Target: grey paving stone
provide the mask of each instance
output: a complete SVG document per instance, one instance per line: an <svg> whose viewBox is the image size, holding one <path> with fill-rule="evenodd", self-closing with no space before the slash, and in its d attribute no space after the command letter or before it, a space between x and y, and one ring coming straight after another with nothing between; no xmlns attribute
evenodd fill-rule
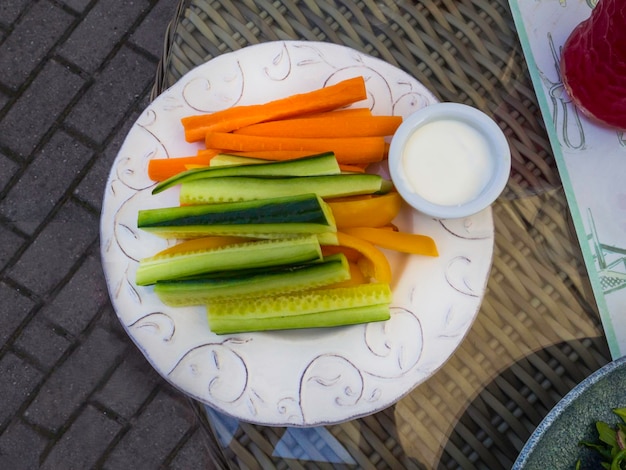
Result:
<svg viewBox="0 0 626 470"><path fill-rule="evenodd" d="M91 2L91 0L62 0L61 3L66 6L77 12L83 12L86 8Z"/></svg>
<svg viewBox="0 0 626 470"><path fill-rule="evenodd" d="M96 464L99 457L106 449L121 428L120 424L92 406L87 406L52 449L43 463L39 468L43 470L56 470L60 469L69 470L74 469L78 470L92 468Z"/></svg>
<svg viewBox="0 0 626 470"><path fill-rule="evenodd" d="M39 456L44 449L47 442L45 438L41 436L28 425L20 421L14 421L0 437L0 468L15 470L31 470L39 467Z"/></svg>
<svg viewBox="0 0 626 470"><path fill-rule="evenodd" d="M94 208L100 210L102 205L105 187L111 168L112 163L115 158L115 154L111 155L108 150L101 154L77 187L74 191L74 195L79 199Z"/></svg>
<svg viewBox="0 0 626 470"><path fill-rule="evenodd" d="M41 368L45 370L50 370L70 346L71 341L55 330L54 326L45 321L38 315L28 323L14 343L14 347L37 361Z"/></svg>
<svg viewBox="0 0 626 470"><path fill-rule="evenodd" d="M116 131L116 133L112 140L108 143L106 149L98 156L96 161L82 180L74 192L77 197L97 209L101 209L105 187L113 163L129 130L140 114L139 112L135 112L129 118L125 120L122 127Z"/></svg>
<svg viewBox="0 0 626 470"><path fill-rule="evenodd" d="M126 332L124 330L110 303L108 303L105 307L104 311L100 316L97 321L97 325L102 328L110 332L115 335L122 340L126 342L130 345L132 343Z"/></svg>
<svg viewBox="0 0 626 470"><path fill-rule="evenodd" d="M127 48L122 48L111 61L103 72L99 79L85 94L73 109L67 119L67 123L73 127L99 143L102 143L128 111L133 104L144 92L153 79L155 68L155 64L139 54Z"/></svg>
<svg viewBox="0 0 626 470"><path fill-rule="evenodd" d="M27 169L5 198L0 203L0 213L12 222L17 228L31 235L43 221L68 189L74 180L92 156L92 151L63 132L57 132L39 153L35 157Z"/></svg>
<svg viewBox="0 0 626 470"><path fill-rule="evenodd" d="M171 470L204 469L212 469L217 468L211 456L211 451L207 443L210 438L202 428L198 428L178 452L168 467Z"/></svg>
<svg viewBox="0 0 626 470"><path fill-rule="evenodd" d="M36 293L42 295L46 293L63 279L81 255L96 238L98 233L98 227L96 218L82 207L71 201L68 201L22 255L15 265L7 271L11 278Z"/></svg>
<svg viewBox="0 0 626 470"><path fill-rule="evenodd" d="M132 344L123 360L118 366L104 387L94 395L94 400L125 418L130 419L147 399L157 385L162 383L160 377L136 347Z"/></svg>
<svg viewBox="0 0 626 470"><path fill-rule="evenodd" d="M17 164L4 155L0 153L0 192L4 190L5 187L16 172L19 168Z"/></svg>
<svg viewBox="0 0 626 470"><path fill-rule="evenodd" d="M60 8L47 1L38 1L28 9L26 14L22 17L11 33L0 47L0 82L16 90L28 77L37 64L42 60L74 20L73 16L65 12Z"/></svg>
<svg viewBox="0 0 626 470"><path fill-rule="evenodd" d="M21 237L0 224L0 270L3 269L14 254L25 242Z"/></svg>
<svg viewBox="0 0 626 470"><path fill-rule="evenodd" d="M149 6L149 2L145 0L128 1L124 0L100 0L89 12L85 18L73 32L66 42L58 49L61 55L88 72L94 72L109 54L127 30Z"/></svg>
<svg viewBox="0 0 626 470"><path fill-rule="evenodd" d="M0 303L0 341L4 344L26 317L33 307L35 303L4 283L0 283L0 299L3 299Z"/></svg>
<svg viewBox="0 0 626 470"><path fill-rule="evenodd" d="M2 93L0 93L0 110L4 107L9 100L9 97L6 95ZM0 40L2 40L2 37L0 37Z"/></svg>
<svg viewBox="0 0 626 470"><path fill-rule="evenodd" d="M2 405L0 408L0 422L3 427L31 395L34 389L42 379L42 373L25 361L9 351L0 361L0 396L2 396Z"/></svg>
<svg viewBox="0 0 626 470"><path fill-rule="evenodd" d="M42 137L58 119L61 113L75 96L84 82L82 78L72 72L66 67L54 61L49 61L0 122L0 143L10 148L21 158L28 156ZM27 127L29 132L24 132Z"/></svg>
<svg viewBox="0 0 626 470"><path fill-rule="evenodd" d="M163 51L164 39L164 34L170 21L172 20L176 11L177 2L169 0L160 0L153 8L130 38L133 43L149 52L159 59ZM154 33L159 31L159 35Z"/></svg>
<svg viewBox="0 0 626 470"><path fill-rule="evenodd" d="M126 345L107 331L97 327L86 339L51 375L25 413L25 417L32 422L53 432L60 428L93 391L109 368L113 365L124 352Z"/></svg>
<svg viewBox="0 0 626 470"><path fill-rule="evenodd" d="M180 397L161 392L155 398L146 408L137 419L136 423L111 452L104 464L103 469L117 470L123 468L138 470L149 470L160 468L164 460L174 449L181 440L192 424L189 410ZM167 422L167 426L162 425Z"/></svg>
<svg viewBox="0 0 626 470"><path fill-rule="evenodd" d="M98 312L108 301L108 293L99 258L96 254L87 257L81 266L59 293L53 301L49 303L42 309L40 314L74 335L79 335L87 326Z"/></svg>
<svg viewBox="0 0 626 470"><path fill-rule="evenodd" d="M24 11L30 0L17 0L5 1L7 0L0 2L0 24L8 26L15 22L20 14Z"/></svg>
<svg viewBox="0 0 626 470"><path fill-rule="evenodd" d="M159 376L127 336L110 306L97 251L98 215L87 207L100 208L106 177L122 141L141 110L146 106L167 24L179 0L0 0L0 215L0 339L4 354L0 359L0 469L94 468L119 431L127 431L106 461L107 468L157 469L164 460L173 468L211 468L201 429L187 440L187 433L197 424L184 399ZM63 65L66 59L84 70L80 73ZM89 143L74 141L76 132L94 141ZM85 17L65 42L62 35ZM51 165L59 155L67 157L63 165ZM8 264L26 247L18 261ZM95 162L84 176L81 170ZM33 241L26 235L37 234Z"/></svg>

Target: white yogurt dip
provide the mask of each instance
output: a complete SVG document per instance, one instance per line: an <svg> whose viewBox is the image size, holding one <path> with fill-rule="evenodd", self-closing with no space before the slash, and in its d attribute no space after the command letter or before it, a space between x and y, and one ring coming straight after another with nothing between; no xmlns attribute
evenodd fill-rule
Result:
<svg viewBox="0 0 626 470"><path fill-rule="evenodd" d="M469 124L451 119L440 119L426 124L416 129L408 138L402 152L403 175L412 191L421 197L435 204L447 206L456 206L471 200L478 196L488 183L491 175L490 149L488 140L479 131Z"/></svg>

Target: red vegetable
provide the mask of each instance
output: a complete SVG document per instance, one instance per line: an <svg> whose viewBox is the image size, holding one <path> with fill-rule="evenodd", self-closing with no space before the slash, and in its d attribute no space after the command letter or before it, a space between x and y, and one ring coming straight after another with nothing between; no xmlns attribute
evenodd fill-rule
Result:
<svg viewBox="0 0 626 470"><path fill-rule="evenodd" d="M591 119L615 128L626 130L626 8L623 0L600 0L592 12L590 17L575 28L564 45L561 58L561 72L565 88L576 106Z"/></svg>

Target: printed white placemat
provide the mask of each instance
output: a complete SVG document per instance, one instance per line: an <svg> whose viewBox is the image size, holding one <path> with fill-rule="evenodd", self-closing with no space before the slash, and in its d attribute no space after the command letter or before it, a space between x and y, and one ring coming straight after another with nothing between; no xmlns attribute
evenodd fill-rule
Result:
<svg viewBox="0 0 626 470"><path fill-rule="evenodd" d="M598 0L509 0L515 22L550 140L587 267L611 354L614 359L626 355L626 135L594 124L583 116L572 104L562 84L559 68L560 53L562 46L575 26L589 16Z"/></svg>

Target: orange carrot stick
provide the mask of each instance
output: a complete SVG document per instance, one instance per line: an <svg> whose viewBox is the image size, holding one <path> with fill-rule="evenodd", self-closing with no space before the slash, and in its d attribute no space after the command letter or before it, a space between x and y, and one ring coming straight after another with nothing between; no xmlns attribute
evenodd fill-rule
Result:
<svg viewBox="0 0 626 470"><path fill-rule="evenodd" d="M369 108L349 108L337 109L330 111L309 114L305 114L294 118L312 119L323 118L330 116L354 117L361 116L372 116L373 114ZM267 122L273 122L272 120Z"/></svg>
<svg viewBox="0 0 626 470"><path fill-rule="evenodd" d="M239 151L229 150L222 152L231 155L261 159L262 160L270 160L274 161L298 159L320 153L321 152L306 150L280 150L258 151Z"/></svg>
<svg viewBox="0 0 626 470"><path fill-rule="evenodd" d="M235 133L255 136L276 137L314 138L337 137L355 137L388 136L395 132L402 121L402 116L338 116L328 113L325 117L311 118L297 118L266 122L244 127L233 132Z"/></svg>
<svg viewBox="0 0 626 470"><path fill-rule="evenodd" d="M265 121L288 118L299 115L331 111L364 100L367 96L364 78L359 76L329 86L256 105L246 105L236 106L210 114L188 116L181 119L185 132L185 137L188 142L200 141L204 138L207 132L229 132L250 125Z"/></svg>
<svg viewBox="0 0 626 470"><path fill-rule="evenodd" d="M188 166L201 165L208 165L211 158L220 152L213 150L205 150L199 152L197 156L180 157L161 159L153 159L148 162L148 176L154 181L162 181L181 172L186 170Z"/></svg>
<svg viewBox="0 0 626 470"><path fill-rule="evenodd" d="M294 150L301 151L308 150L312 153L330 151L334 152L338 162L347 164L362 163L370 163L380 161L384 158L386 149L384 137L323 138L280 138L251 136L228 133L211 133L207 134L205 141L207 148L215 148L222 149L227 153L231 151L271 151Z"/></svg>

